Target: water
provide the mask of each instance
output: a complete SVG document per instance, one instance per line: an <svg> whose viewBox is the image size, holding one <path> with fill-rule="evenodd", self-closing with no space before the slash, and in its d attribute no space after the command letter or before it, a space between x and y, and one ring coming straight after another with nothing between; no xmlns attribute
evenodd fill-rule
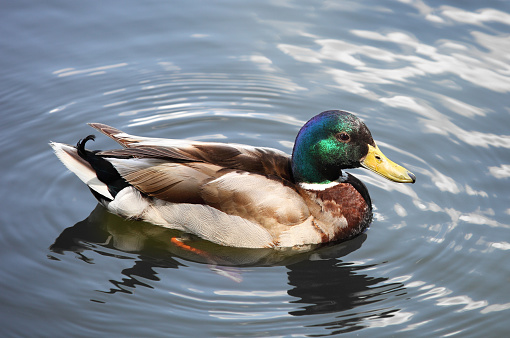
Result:
<svg viewBox="0 0 510 338"><path fill-rule="evenodd" d="M21 1L0 4L0 76L2 205L0 243L0 332L2 336L292 336L354 335L365 336L504 336L510 334L510 268L508 264L510 215L509 178L510 7L506 1L399 1L350 1L164 2L111 1L107 2ZM274 147L289 153L298 128L310 117L326 109L348 109L364 119L385 155L416 173L416 185L397 185L361 169L350 171L366 183L375 206L375 220L368 231L356 239L305 254L223 248L199 241L194 245L215 257L208 259L173 246L168 239L175 233L149 224L125 221L98 207L86 187L59 163L47 144L50 140L71 143L93 132L86 122L103 122L137 135L242 143ZM115 146L104 136L93 144L98 150Z"/></svg>

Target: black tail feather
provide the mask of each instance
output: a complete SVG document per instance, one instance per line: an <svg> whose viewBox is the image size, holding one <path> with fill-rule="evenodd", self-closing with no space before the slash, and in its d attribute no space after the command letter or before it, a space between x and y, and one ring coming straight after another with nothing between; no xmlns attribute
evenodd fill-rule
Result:
<svg viewBox="0 0 510 338"><path fill-rule="evenodd" d="M86 142L90 140L95 141L95 135L89 135L83 139L80 139L78 142L76 146L78 153L79 156L84 159L87 160L87 156L85 146Z"/></svg>
<svg viewBox="0 0 510 338"><path fill-rule="evenodd" d="M97 151L92 151L85 149L85 144L90 140L95 140L95 135L89 135L78 142L76 146L77 152L80 157L89 163L96 173L98 179L107 185L109 191L114 198L120 191L129 185L126 180L124 180L110 162L100 156L96 155Z"/></svg>

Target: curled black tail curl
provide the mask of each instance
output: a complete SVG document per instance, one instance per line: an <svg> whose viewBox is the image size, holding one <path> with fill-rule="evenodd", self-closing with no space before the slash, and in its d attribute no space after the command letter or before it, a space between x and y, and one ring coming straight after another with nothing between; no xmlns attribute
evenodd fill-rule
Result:
<svg viewBox="0 0 510 338"><path fill-rule="evenodd" d="M95 141L95 135L89 135L86 137L78 141L76 147L79 156L84 159L87 160L87 155L85 147L85 144L90 140Z"/></svg>
<svg viewBox="0 0 510 338"><path fill-rule="evenodd" d="M89 163L96 173L98 179L105 184L113 197L115 197L118 192L129 185L120 175L114 167L108 160L97 154L100 151L92 151L85 149L86 143L90 140L95 141L95 135L89 135L86 137L78 141L76 145L77 152L80 157ZM101 199L93 191L94 194L100 201ZM108 198L103 196L102 199Z"/></svg>

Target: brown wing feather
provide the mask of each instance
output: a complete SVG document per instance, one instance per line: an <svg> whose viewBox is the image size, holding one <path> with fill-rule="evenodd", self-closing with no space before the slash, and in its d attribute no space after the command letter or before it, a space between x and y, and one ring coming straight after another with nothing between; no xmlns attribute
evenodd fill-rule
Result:
<svg viewBox="0 0 510 338"><path fill-rule="evenodd" d="M204 144L189 146L185 148L154 146L148 146L142 145L123 149L103 151L96 154L104 157L127 158L151 158L165 160L171 162L197 162L213 164L225 168L245 171L266 176L275 176L287 181L292 181L290 157L279 152L265 148L240 149L232 145Z"/></svg>
<svg viewBox="0 0 510 338"><path fill-rule="evenodd" d="M288 181L293 181L291 170L290 157L282 152L269 148L259 148L233 144L209 143L195 142L191 141L188 143L179 143L170 146L156 145L150 145L151 142L160 142L164 139L155 139L132 136L122 132L122 131L107 125L99 123L90 123L89 125L121 144L126 149L101 152L100 155L107 156L127 158L131 157L140 158L155 158L164 159L175 162L179 161L201 162L213 164L227 168L241 170L268 176L275 176Z"/></svg>
<svg viewBox="0 0 510 338"><path fill-rule="evenodd" d="M90 125L123 145L123 149L103 151L96 154L110 161L124 179L143 193L166 201L178 203L198 203L210 205L231 215L236 215L263 225L268 229L275 229L301 223L309 216L309 210L293 183L290 157L280 151L268 148L260 148L231 144L193 142L140 138L123 133L119 130L102 124L95 123Z"/></svg>
<svg viewBox="0 0 510 338"><path fill-rule="evenodd" d="M131 142L129 142L129 141L115 136L116 134L120 134L124 133L120 130L102 123L88 123L88 125L94 128L112 139L120 144L124 147L128 147Z"/></svg>
<svg viewBox="0 0 510 338"><path fill-rule="evenodd" d="M138 146L136 147L128 148L102 151L96 154L97 155L105 157L126 158L149 158L165 160L171 162L206 162L198 158L184 152L180 149L176 148L165 147L147 146Z"/></svg>
<svg viewBox="0 0 510 338"><path fill-rule="evenodd" d="M215 177L222 168L214 165L203 163L173 163L161 160L153 159L128 159L108 158L108 159L124 179L140 191L147 195L163 200L176 203L205 203L200 194L201 186Z"/></svg>
<svg viewBox="0 0 510 338"><path fill-rule="evenodd" d="M198 158L206 162L218 165L230 169L235 169L267 176L276 176L288 181L292 181L291 166L290 157L278 151L267 148L241 148L235 145L223 144L215 144L211 145L205 144L194 145L192 149L188 150L188 154L193 154L193 157Z"/></svg>

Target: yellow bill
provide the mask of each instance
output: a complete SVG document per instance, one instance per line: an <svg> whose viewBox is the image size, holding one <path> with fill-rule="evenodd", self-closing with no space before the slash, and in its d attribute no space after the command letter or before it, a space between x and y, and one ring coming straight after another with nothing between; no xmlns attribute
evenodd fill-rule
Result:
<svg viewBox="0 0 510 338"><path fill-rule="evenodd" d="M369 145L369 149L368 153L365 158L361 161L361 165L365 168L370 170L392 181L402 183L414 183L416 179L415 175L403 167L395 163L387 158L380 150L377 145L373 146Z"/></svg>

